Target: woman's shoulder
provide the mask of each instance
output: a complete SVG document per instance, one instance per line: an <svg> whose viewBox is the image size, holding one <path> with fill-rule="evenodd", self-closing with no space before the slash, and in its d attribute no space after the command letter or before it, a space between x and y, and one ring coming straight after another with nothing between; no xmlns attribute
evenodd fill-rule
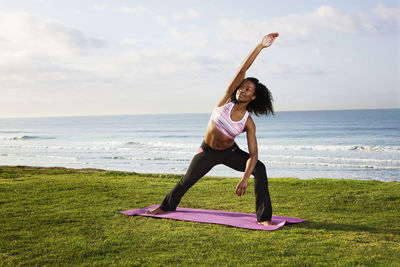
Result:
<svg viewBox="0 0 400 267"><path fill-rule="evenodd" d="M249 128L247 127L255 129L255 125L254 121L251 116L249 112L248 115L245 125L245 128Z"/></svg>
<svg viewBox="0 0 400 267"><path fill-rule="evenodd" d="M229 98L228 100L223 103L218 103L216 107L217 108L221 108L227 106L232 106L236 103L234 101Z"/></svg>

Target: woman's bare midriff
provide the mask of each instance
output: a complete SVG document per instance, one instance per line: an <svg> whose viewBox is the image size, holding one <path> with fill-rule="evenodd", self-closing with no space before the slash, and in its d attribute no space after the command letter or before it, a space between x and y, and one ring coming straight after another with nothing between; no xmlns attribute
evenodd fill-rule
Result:
<svg viewBox="0 0 400 267"><path fill-rule="evenodd" d="M222 150L226 149L230 147L234 144L234 139L231 139L226 136L216 128L214 124L210 121L207 127L205 138L204 142L208 145L213 149L218 150Z"/></svg>

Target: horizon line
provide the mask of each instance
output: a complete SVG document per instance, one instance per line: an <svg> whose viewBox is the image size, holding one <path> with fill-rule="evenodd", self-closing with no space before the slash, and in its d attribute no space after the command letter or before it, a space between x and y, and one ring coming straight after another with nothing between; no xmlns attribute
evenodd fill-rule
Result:
<svg viewBox="0 0 400 267"><path fill-rule="evenodd" d="M26 116L4 117L0 116L0 119L14 119L35 118L55 118L78 117L95 117L118 116L143 116L166 115L178 115L201 114L209 114L209 112L193 112L189 113L185 112L174 112L168 113L135 113L129 114L125 113L121 114L100 114L66 115L59 115L49 116L45 115L41 116ZM345 109L327 109L305 110L287 110L275 111L275 113L290 112L311 112L334 111L352 111L375 110L396 110L400 109L400 107L396 108L367 108Z"/></svg>

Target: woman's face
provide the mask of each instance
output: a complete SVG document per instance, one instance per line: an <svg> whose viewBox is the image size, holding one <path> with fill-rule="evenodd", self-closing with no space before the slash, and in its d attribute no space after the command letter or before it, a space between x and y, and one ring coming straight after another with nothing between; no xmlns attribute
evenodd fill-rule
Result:
<svg viewBox="0 0 400 267"><path fill-rule="evenodd" d="M255 93L256 87L254 83L250 81L244 80L237 90L236 95L236 100L239 102L245 103L249 103L250 102L256 98Z"/></svg>

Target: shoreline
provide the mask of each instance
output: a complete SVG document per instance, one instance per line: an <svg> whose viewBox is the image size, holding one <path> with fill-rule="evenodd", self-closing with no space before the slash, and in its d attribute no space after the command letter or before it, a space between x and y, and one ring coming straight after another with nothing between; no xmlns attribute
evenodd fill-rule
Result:
<svg viewBox="0 0 400 267"><path fill-rule="evenodd" d="M3 168L18 168L26 170L30 170L34 171L36 170L51 171L63 170L61 171L72 171L78 173L98 173L117 172L135 175L144 176L160 177L164 176L168 176L179 177L185 174L167 173L142 173L130 171L112 170L103 169L97 168L74 168L58 166L42 166L20 165L0 165L0 169ZM325 178L321 177L309 178L285 177L268 177L268 179L287 179L310 180L320 179L329 180L340 180L363 181L370 181L388 183L395 183L399 182L395 180L388 181L384 181L376 179L373 180L369 179L362 179L340 178ZM213 178L232 179L240 179L240 177L216 176L215 175L211 176L206 175L205 177Z"/></svg>

